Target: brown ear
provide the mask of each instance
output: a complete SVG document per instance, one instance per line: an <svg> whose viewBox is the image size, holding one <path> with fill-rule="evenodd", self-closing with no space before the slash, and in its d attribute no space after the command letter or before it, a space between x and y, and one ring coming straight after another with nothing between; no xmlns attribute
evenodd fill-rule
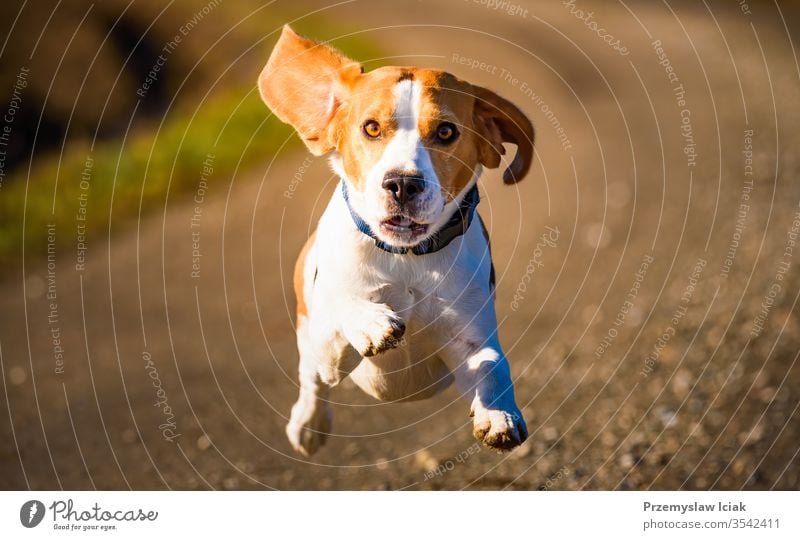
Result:
<svg viewBox="0 0 800 540"><path fill-rule="evenodd" d="M332 120L341 106L348 98L350 83L363 72L361 66L330 47L299 36L286 24L265 67L259 77L258 84L262 99L280 120L293 126L313 154L321 155L335 149L336 143L332 128Z"/></svg>
<svg viewBox="0 0 800 540"><path fill-rule="evenodd" d="M506 153L502 143L507 142L515 144L517 149L515 157L502 176L505 184L512 184L519 181L527 174L533 158L534 130L531 122L522 111L510 102L491 91L481 87L472 86L475 97L474 120L478 136L482 138L478 143L480 163L489 168L499 167L501 156Z"/></svg>

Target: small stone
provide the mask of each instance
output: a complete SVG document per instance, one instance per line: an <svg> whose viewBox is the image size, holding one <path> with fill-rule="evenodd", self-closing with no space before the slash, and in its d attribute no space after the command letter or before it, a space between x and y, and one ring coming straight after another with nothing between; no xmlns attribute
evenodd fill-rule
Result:
<svg viewBox="0 0 800 540"><path fill-rule="evenodd" d="M677 423L676 416L676 412L664 407L660 407L662 408L657 409L656 413L664 429L667 429L673 426Z"/></svg>
<svg viewBox="0 0 800 540"><path fill-rule="evenodd" d="M549 443L555 442L558 438L558 431L555 427L547 427L542 430L542 438Z"/></svg>
<svg viewBox="0 0 800 540"><path fill-rule="evenodd" d="M357 456L361 450L358 444L354 442L349 442L345 447L343 451L344 455L351 458Z"/></svg>
<svg viewBox="0 0 800 540"><path fill-rule="evenodd" d="M438 466L438 460L426 449L422 449L415 454L414 459L416 466L423 470L430 471L436 469Z"/></svg>
<svg viewBox="0 0 800 540"><path fill-rule="evenodd" d="M379 458L376 462L375 464L377 469L380 470L384 470L388 469L388 461L384 458Z"/></svg>
<svg viewBox="0 0 800 540"><path fill-rule="evenodd" d="M640 432L635 432L635 433L631 435L628 439L629 443L633 445L639 445L645 443L646 439L644 434Z"/></svg>
<svg viewBox="0 0 800 540"><path fill-rule="evenodd" d="M691 387L692 380L691 373L687 370L683 369L679 369L672 381L672 389L675 394L679 396L685 396Z"/></svg>
<svg viewBox="0 0 800 540"><path fill-rule="evenodd" d="M210 438L206 435L205 434L200 436L197 440L197 446L199 450L204 451L211 447L211 442Z"/></svg>
<svg viewBox="0 0 800 540"><path fill-rule="evenodd" d="M595 304L589 304L583 308L581 312L581 318L584 323L588 325L594 324L600 322L603 318L603 314L602 310L598 310L598 306Z"/></svg>
<svg viewBox="0 0 800 540"><path fill-rule="evenodd" d="M234 477L228 477L230 478L225 478L223 481L223 488L227 490L234 490L238 488L239 484L239 482L238 478Z"/></svg>
<svg viewBox="0 0 800 540"><path fill-rule="evenodd" d="M584 227L583 234L585 242L589 247L601 249L607 247L611 241L611 234L608 228L601 223L594 223Z"/></svg>
<svg viewBox="0 0 800 540"><path fill-rule="evenodd" d="M733 472L738 476L745 472L747 465L746 460L741 457L734 461L732 468Z"/></svg>
<svg viewBox="0 0 800 540"><path fill-rule="evenodd" d="M24 369L20 367L16 366L9 370L9 379L12 385L17 386L21 385L25 383L27 379L27 375Z"/></svg>
<svg viewBox="0 0 800 540"><path fill-rule="evenodd" d="M769 403L773 401L777 392L775 388L769 386L759 390L758 394L762 402Z"/></svg>
<svg viewBox="0 0 800 540"><path fill-rule="evenodd" d="M756 443L763 438L764 433L764 429L762 424L756 424L748 433L747 431L740 433L739 438L740 443L746 445L752 445Z"/></svg>
<svg viewBox="0 0 800 540"><path fill-rule="evenodd" d="M122 434L122 441L128 444L131 444L137 441L138 437L136 433L133 429L129 428L124 430Z"/></svg>
<svg viewBox="0 0 800 540"><path fill-rule="evenodd" d="M639 325L642 321L644 317L644 310L640 306L636 305L629 310L627 317L627 324L634 327Z"/></svg>
<svg viewBox="0 0 800 540"><path fill-rule="evenodd" d="M704 489L707 487L708 483L706 479L702 477L700 477L695 480L695 488L698 489Z"/></svg>
<svg viewBox="0 0 800 540"><path fill-rule="evenodd" d="M620 455L619 462L620 466L626 469L633 467L635 461L633 456L629 453Z"/></svg>

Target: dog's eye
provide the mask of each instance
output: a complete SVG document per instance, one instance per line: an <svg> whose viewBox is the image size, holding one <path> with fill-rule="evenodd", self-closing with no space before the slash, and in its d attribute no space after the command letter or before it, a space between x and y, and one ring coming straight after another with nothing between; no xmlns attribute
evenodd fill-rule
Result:
<svg viewBox="0 0 800 540"><path fill-rule="evenodd" d="M457 129L455 125L449 122L444 122L438 126L436 134L438 141L445 143L450 143L454 141L457 137L458 133Z"/></svg>
<svg viewBox="0 0 800 540"><path fill-rule="evenodd" d="M374 139L379 137L381 134L381 128L378 122L374 120L369 120L364 124L363 129L364 133L370 138Z"/></svg>

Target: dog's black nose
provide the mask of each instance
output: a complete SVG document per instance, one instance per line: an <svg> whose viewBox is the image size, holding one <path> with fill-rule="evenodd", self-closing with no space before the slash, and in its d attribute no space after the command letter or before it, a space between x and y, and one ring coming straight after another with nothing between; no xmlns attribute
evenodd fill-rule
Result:
<svg viewBox="0 0 800 540"><path fill-rule="evenodd" d="M409 201L424 191L425 184L424 179L421 175L404 173L391 172L386 175L382 185L385 190L389 191L397 202L402 205Z"/></svg>

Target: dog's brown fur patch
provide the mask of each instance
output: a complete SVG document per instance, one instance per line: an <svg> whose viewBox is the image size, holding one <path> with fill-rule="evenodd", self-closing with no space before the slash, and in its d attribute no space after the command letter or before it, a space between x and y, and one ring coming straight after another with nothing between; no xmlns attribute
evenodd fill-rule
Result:
<svg viewBox="0 0 800 540"><path fill-rule="evenodd" d="M316 229L310 236L303 247L298 257L294 268L293 281L297 305L296 309L297 319L296 324L299 324L301 317L308 317L308 309L304 295L305 269L306 260L309 252L313 246L316 238Z"/></svg>

